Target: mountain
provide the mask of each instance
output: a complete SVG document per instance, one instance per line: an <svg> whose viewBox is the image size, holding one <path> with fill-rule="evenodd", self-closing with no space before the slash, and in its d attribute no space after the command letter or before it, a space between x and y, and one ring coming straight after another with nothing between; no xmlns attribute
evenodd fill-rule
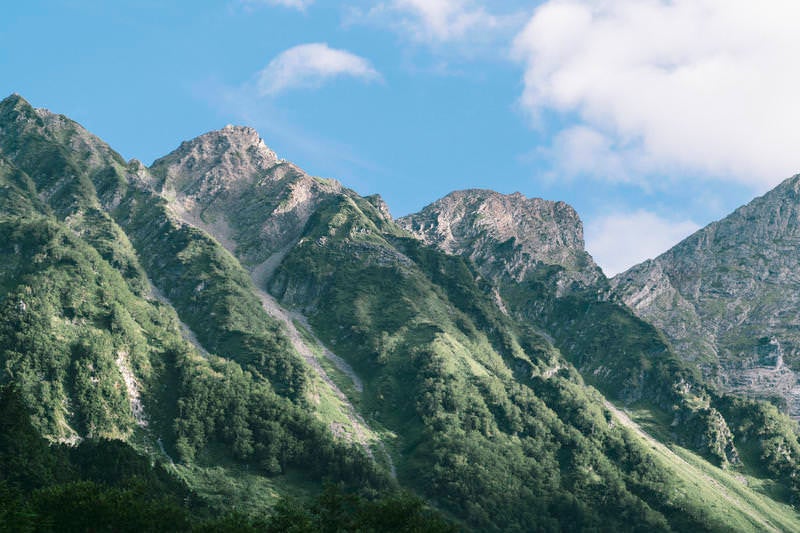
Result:
<svg viewBox="0 0 800 533"><path fill-rule="evenodd" d="M470 190L453 193L415 213L397 221L425 243L469 259L483 276L493 283L497 304L509 315L533 327L557 347L590 381L612 397L629 403L645 399L666 405L674 402L671 379L693 384L692 373L679 362L655 328L635 316L620 302L614 299L607 279L585 250L582 224L576 212L567 204L535 198L530 200L518 193L506 195L484 190Z"/></svg>
<svg viewBox="0 0 800 533"><path fill-rule="evenodd" d="M797 250L800 243L800 177L795 176L721 220L700 230L654 260L647 261L613 278L614 288L635 313L661 328L682 358L696 363L708 378L722 389L774 400L796 417L800 415L800 390L797 373L800 369L800 321L796 312L800 296L800 255Z"/></svg>
<svg viewBox="0 0 800 533"><path fill-rule="evenodd" d="M422 241L471 259L482 276L492 281L494 299L505 314L530 327L549 340L582 375L583 379L598 388L608 397L631 407L651 432L695 451L711 461L782 480L789 492L798 493L793 472L797 468L798 446L796 425L771 405L725 394L704 377L700 366L673 349L656 321L652 323L633 313L584 250L581 224L574 211L563 203L526 198L519 194L503 195L490 191L460 191L452 194L398 221ZM547 243L564 243L561 253L553 254Z"/></svg>
<svg viewBox="0 0 800 533"><path fill-rule="evenodd" d="M561 267L564 278L557 281L558 293L564 293L572 282L586 286L596 284L602 277L602 273L585 250L582 223L572 207L562 202L552 202L537 198L529 199L518 193L507 195L487 190L467 190L454 192L428 206L422 212L402 218L399 223L418 236L428 245L435 246L446 253L468 257L482 270L493 275L506 275L517 281L525 280L536 268Z"/></svg>
<svg viewBox="0 0 800 533"><path fill-rule="evenodd" d="M143 529L165 511L161 529L236 528L375 530L733 530L800 530L800 519L789 505L796 499L800 445L789 421L768 404L715 394L694 366L680 359L658 329L630 312L584 249L580 219L567 204L483 191L457 192L411 216L395 221L379 196L362 197L335 180L319 179L275 155L251 128L229 126L186 142L150 166L126 160L69 118L33 107L16 94L0 103L0 403L11 406L0 443L0 514L45 530L56 524L115 529L124 521L109 500L141 504ZM633 419L608 400L632 408ZM148 494L165 493L166 501L147 499ZM114 476L114 464L131 465Z"/></svg>
<svg viewBox="0 0 800 533"><path fill-rule="evenodd" d="M183 144L169 155L156 161L150 169L153 177L152 188L169 200L170 207L182 218L214 235L249 266L258 265L298 239L310 216L323 200L343 192L344 188L336 181L311 177L291 163L279 160L252 128L228 126L221 130L208 133Z"/></svg>

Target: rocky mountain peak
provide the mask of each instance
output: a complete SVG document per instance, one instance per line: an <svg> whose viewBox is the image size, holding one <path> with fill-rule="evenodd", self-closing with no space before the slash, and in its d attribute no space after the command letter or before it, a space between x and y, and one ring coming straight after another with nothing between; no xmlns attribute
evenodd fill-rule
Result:
<svg viewBox="0 0 800 533"><path fill-rule="evenodd" d="M212 235L230 251L235 251L250 264L262 262L278 250L287 246L298 237L310 217L322 201L344 190L338 181L312 177L292 163L279 159L253 128L229 125L219 130L210 132L183 143L170 154L154 162L149 172L136 178L160 194L168 201L171 211L184 222L197 227Z"/></svg>
<svg viewBox="0 0 800 533"><path fill-rule="evenodd" d="M220 130L208 132L190 141L183 143L182 147L188 148L193 155L200 155L208 157L241 157L246 159L254 165L264 168L269 168L279 161L274 151L268 148L255 129L247 126L238 126L229 124Z"/></svg>
<svg viewBox="0 0 800 533"><path fill-rule="evenodd" d="M47 129L50 134L64 134L63 130L68 128L72 131L79 130L86 131L80 126L63 115L56 114L45 108L35 108L19 94L15 93L0 101L0 127L14 125L17 131L27 130L31 128L38 129Z"/></svg>
<svg viewBox="0 0 800 533"><path fill-rule="evenodd" d="M154 162L152 168L155 174L160 177L163 189L189 194L214 195L233 186L243 180L249 182L259 177L279 162L277 155L268 147L252 127L227 125L222 129L206 133L183 143L172 153Z"/></svg>
<svg viewBox="0 0 800 533"><path fill-rule="evenodd" d="M459 232L472 227L481 230L501 242L513 238L521 244L551 244L561 248L584 250L582 223L573 208L566 203L526 197L518 192L508 195L489 190L471 189L453 192L423 209L420 213L405 218L404 223L412 227L414 231L422 231L426 238L450 253L456 253L463 244L465 235ZM435 228L429 224L435 220ZM425 221L429 230L423 228ZM540 253L549 253L540 249Z"/></svg>
<svg viewBox="0 0 800 533"><path fill-rule="evenodd" d="M582 222L573 208L564 202L525 197L522 193L504 194L489 190L471 189L451 193L415 214L400 219L399 223L427 244L436 246L447 253L468 255L478 264L490 265L494 268L502 264L502 269L516 279L522 279L538 265L556 265L571 271L585 271L587 279L595 279L600 275L592 260L585 251Z"/></svg>
<svg viewBox="0 0 800 533"><path fill-rule="evenodd" d="M85 168L87 174L109 165L113 166L120 171L125 165L124 160L103 141L89 132L79 124L63 115L55 113L43 108L35 108L21 96L15 93L0 102L0 150L4 150L14 155L38 147L37 155L27 160L26 172L35 174L44 173L49 179L54 177L48 162L53 156L60 160L71 159L74 164L72 171L66 174L76 176L79 168Z"/></svg>

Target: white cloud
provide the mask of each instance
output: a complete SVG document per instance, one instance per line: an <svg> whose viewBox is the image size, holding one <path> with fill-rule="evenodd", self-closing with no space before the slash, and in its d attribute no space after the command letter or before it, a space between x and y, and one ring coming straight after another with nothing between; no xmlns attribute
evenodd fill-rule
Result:
<svg viewBox="0 0 800 533"><path fill-rule="evenodd" d="M480 0L390 0L381 2L367 9L352 8L350 12L349 22L369 23L392 28L413 42L435 46L455 42L462 44L478 45L492 41L499 36L506 38L509 32L515 31L521 26L518 12L502 14L490 12Z"/></svg>
<svg viewBox="0 0 800 533"><path fill-rule="evenodd" d="M557 111L569 119L577 117L578 128L561 134L552 148L556 156L584 155L584 161L565 161L560 165L584 165L595 152L601 154L599 170L616 169L616 175L664 174L664 170L679 168L707 177L735 181L763 190L800 170L800 107L797 103L797 88L800 84L800 35L795 24L800 18L800 3L795 0L670 0L549 0L537 9L524 30L514 39L514 56L525 65L524 88L520 103L535 118L547 111Z"/></svg>
<svg viewBox="0 0 800 533"><path fill-rule="evenodd" d="M598 178L611 183L634 183L645 186L649 185L642 179L655 170L653 162L634 147L621 145L616 139L585 125L578 125L563 129L553 139L551 147L544 151L545 157L550 160L555 176L559 179L569 179L585 177Z"/></svg>
<svg viewBox="0 0 800 533"><path fill-rule="evenodd" d="M368 60L344 50L333 49L324 43L311 43L293 47L283 52L272 60L257 76L257 90L261 96L274 96L287 90L299 88L317 88L327 81L339 77L353 77L368 81L380 80L381 76L371 65Z"/></svg>
<svg viewBox="0 0 800 533"><path fill-rule="evenodd" d="M701 227L691 220L671 221L644 210L639 210L632 213L616 213L586 222L586 235L587 249L609 278L647 259L655 258Z"/></svg>
<svg viewBox="0 0 800 533"><path fill-rule="evenodd" d="M390 9L407 15L405 25L417 41L445 41L464 37L468 32L483 28L490 28L497 25L497 20L483 8L465 0L396 0L390 3Z"/></svg>
<svg viewBox="0 0 800 533"><path fill-rule="evenodd" d="M243 5L248 6L264 5L277 6L295 9L301 11L305 11L310 5L314 3L314 0L239 0Z"/></svg>

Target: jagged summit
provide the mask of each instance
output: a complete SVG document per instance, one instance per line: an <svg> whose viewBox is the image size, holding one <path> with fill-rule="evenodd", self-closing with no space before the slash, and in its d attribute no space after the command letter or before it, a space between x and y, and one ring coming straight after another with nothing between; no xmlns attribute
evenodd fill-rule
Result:
<svg viewBox="0 0 800 533"><path fill-rule="evenodd" d="M19 94L13 93L0 101L0 124L2 124L3 131L8 128L23 121L27 118L34 116L35 110L32 105Z"/></svg>
<svg viewBox="0 0 800 533"><path fill-rule="evenodd" d="M0 102L0 114L17 113L17 118L16 122L22 122L26 120L37 116L43 120L52 122L55 118L64 123L75 123L63 115L56 114L45 108L35 108L23 97L17 93L13 93ZM6 122L8 117L5 117L3 121Z"/></svg>
<svg viewBox="0 0 800 533"><path fill-rule="evenodd" d="M0 102L0 149L10 153L29 153L31 167L25 170L34 177L48 180L53 190L42 192L43 196L56 192L64 185L74 182L75 178L84 179L93 173L111 166L117 172L122 172L126 164L122 157L104 142L76 122L67 117L44 108L34 108L28 101L18 94L14 93ZM53 141L54 145L48 145L42 142L43 138ZM68 160L74 160L72 165Z"/></svg>
<svg viewBox="0 0 800 533"><path fill-rule="evenodd" d="M483 189L469 189L453 192L431 204L418 213L401 218L399 223L426 243L437 247L448 253L469 255L477 264L489 264L495 267L502 263L504 271L517 279L523 279L537 264L554 265L585 274L586 281L593 280L599 276L596 265L585 251L582 222L573 208L564 202L525 197L522 193L505 194Z"/></svg>
<svg viewBox="0 0 800 533"><path fill-rule="evenodd" d="M171 189L181 192L188 188L197 187L206 194L215 194L221 189L226 189L234 182L245 180L250 181L278 163L278 158L274 151L268 148L255 129L250 127L228 125L223 128L203 134L189 141L185 141L174 151L168 155L155 161L152 167L154 171L161 179L160 185L165 189Z"/></svg>
<svg viewBox="0 0 800 533"><path fill-rule="evenodd" d="M160 160L166 159L177 156L185 157L189 155L203 155L207 157L220 156L226 153L242 152L251 158L270 166L279 160L276 154L264 142L255 129L251 127L228 124L221 129L208 132L182 143L178 149Z"/></svg>
<svg viewBox="0 0 800 533"><path fill-rule="evenodd" d="M342 191L343 187L337 181L314 178L292 163L281 160L262 140L256 130L250 127L229 125L219 130L209 132L183 143L170 154L155 161L149 170L152 178L148 185L167 199L173 212L186 222L212 233L230 250L236 249L254 262L260 262L295 239L321 201Z"/></svg>
<svg viewBox="0 0 800 533"><path fill-rule="evenodd" d="M557 240L551 244L572 249L584 249L582 224L575 210L566 203L526 197L520 193L504 194L484 189L468 189L453 192L431 204L418 213L404 218L406 225L419 225L426 239L434 242L447 251L453 253L464 243L458 232L467 223L473 223L501 242L513 237L519 242L542 243L545 235L540 232L547 227L549 236ZM423 230L424 219L435 215L439 223L438 230L432 232Z"/></svg>

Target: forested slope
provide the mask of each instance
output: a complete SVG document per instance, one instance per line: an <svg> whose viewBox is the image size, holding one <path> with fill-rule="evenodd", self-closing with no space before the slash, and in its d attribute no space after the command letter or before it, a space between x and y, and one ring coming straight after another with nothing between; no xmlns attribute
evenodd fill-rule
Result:
<svg viewBox="0 0 800 533"><path fill-rule="evenodd" d="M240 509L227 526L278 528L294 522L310 529L472 529L486 531L663 530L800 529L795 512L741 485L739 499L724 497L732 477L693 453L697 452L725 467L740 461L774 484L767 488L778 500L793 501L798 442L783 417L761 404L719 396L674 355L658 331L606 296L608 284L574 235L540 236L536 220L518 230L532 239L530 251L505 238L479 240L493 250L490 256L433 245L411 225L397 225L378 196L364 198L335 181L315 178L273 154L251 129L228 127L187 142L151 167L126 161L77 124L12 96L0 103L0 373L4 401L17 402L13 424L37 452L35 481L3 477L4 512L28 497L31 521L52 519L47 497L97 502L138 500L144 520L163 505L171 529L213 527L213 516ZM680 433L652 431L654 437L682 443L683 463L653 448L647 435L622 423L602 394L616 401L642 402L681 421ZM98 481L106 467L82 470L83 449L127 456L147 483L168 483L164 501L149 500L125 481ZM12 438L0 450L11 464L20 456ZM548 262L530 260L536 246L546 250ZM571 222L570 208L562 205L552 213ZM97 524L112 524L116 518L97 516ZM549 213L544 202L528 213ZM722 481L705 484L695 473Z"/></svg>

